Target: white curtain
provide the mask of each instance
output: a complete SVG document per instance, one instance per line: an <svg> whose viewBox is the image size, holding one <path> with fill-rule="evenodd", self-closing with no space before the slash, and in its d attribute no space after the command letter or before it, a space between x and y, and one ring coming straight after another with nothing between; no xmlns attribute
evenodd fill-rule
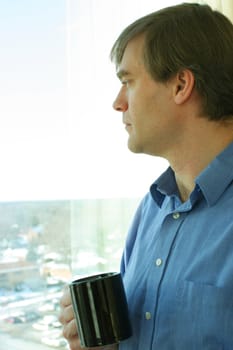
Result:
<svg viewBox="0 0 233 350"><path fill-rule="evenodd" d="M121 114L113 111L112 103L120 87L119 81L116 77L114 65L110 62L109 55L110 49L116 38L127 24L144 15L160 8L176 4L183 0L147 0L143 1L137 0L67 0L67 78L70 132L69 140L71 152L71 171L69 175L69 184L75 184L72 188L72 196L76 198L135 197L140 197L147 191L150 184L168 166L164 160L143 155L135 155L127 150L127 135L123 127Z"/></svg>
<svg viewBox="0 0 233 350"><path fill-rule="evenodd" d="M14 1L15 5L12 9L9 1L0 1L0 34L0 45L1 49L0 62L0 115L1 119L0 140L1 178L0 185L1 200L76 198L115 196L141 196L148 189L148 184L156 178L167 165L160 160L142 155L134 155L127 150L127 135L123 127L120 114L113 112L111 105L119 88L114 69L108 57L111 46L120 31L133 20L149 12L184 1L164 0L39 0L36 7L31 0ZM205 1L225 14L233 21L233 0L191 0L201 3ZM65 20L65 3L67 7Z"/></svg>
<svg viewBox="0 0 233 350"><path fill-rule="evenodd" d="M71 187L73 196L85 198L91 196L97 197L102 196L141 196L147 189L148 184L155 179L168 164L158 159L133 154L127 151L127 136L122 127L121 116L112 111L111 104L119 88L113 65L109 61L109 53L112 43L123 28L133 20L143 15L160 8L184 2L181 0L147 0L143 1L137 0L66 0L67 8L67 53L68 73L67 77L70 131L70 144L72 163L69 183L76 185ZM206 2L230 17L233 5L233 0L195 0L201 3ZM93 181L93 175L95 175L95 181ZM75 154L71 150L76 150Z"/></svg>
<svg viewBox="0 0 233 350"><path fill-rule="evenodd" d="M233 1L231 0L209 0L205 1L198 1L202 3L206 3L208 4L213 8L218 10L228 17L232 22L233 20Z"/></svg>

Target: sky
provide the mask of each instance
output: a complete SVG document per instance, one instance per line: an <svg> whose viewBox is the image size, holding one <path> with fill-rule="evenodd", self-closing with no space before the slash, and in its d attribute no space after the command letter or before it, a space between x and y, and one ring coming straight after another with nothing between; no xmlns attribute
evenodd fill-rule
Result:
<svg viewBox="0 0 233 350"><path fill-rule="evenodd" d="M148 0L144 2L133 0L0 0L0 169L0 201L40 200L51 199L71 199L117 197L137 197L143 195L148 189L150 185L167 165L164 161L147 156L131 154L127 148L127 136L123 126L120 115L112 110L112 103L118 91L119 84L115 76L115 69L109 61L109 51L113 41L126 24L138 17L158 8L160 1ZM162 6L173 4L176 1L162 0Z"/></svg>

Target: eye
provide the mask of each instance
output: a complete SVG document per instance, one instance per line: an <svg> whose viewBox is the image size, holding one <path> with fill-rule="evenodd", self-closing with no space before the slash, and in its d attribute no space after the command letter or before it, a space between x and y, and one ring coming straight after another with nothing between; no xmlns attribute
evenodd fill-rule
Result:
<svg viewBox="0 0 233 350"><path fill-rule="evenodd" d="M122 81L121 79L121 84L125 86L128 86L130 82L131 81L127 79L123 79Z"/></svg>

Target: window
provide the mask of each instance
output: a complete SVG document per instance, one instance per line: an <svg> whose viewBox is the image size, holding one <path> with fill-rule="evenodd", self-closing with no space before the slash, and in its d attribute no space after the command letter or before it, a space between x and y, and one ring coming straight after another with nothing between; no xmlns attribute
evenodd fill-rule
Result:
<svg viewBox="0 0 233 350"><path fill-rule="evenodd" d="M64 349L67 344L61 336L61 329L57 317L62 287L75 275L91 274L97 271L118 270L119 263L126 233L133 214L140 199L148 189L150 184L167 165L162 160L140 155L134 155L127 150L125 132L122 127L120 116L113 111L111 105L118 89L118 84L113 66L109 60L109 51L114 40L124 26L138 17L160 7L173 4L179 1L156 1L114 0L42 0L34 2L27 0L11 0L0 3L0 113L1 117L0 142L1 175L0 190L0 341L13 350L32 349L38 350L56 348Z"/></svg>

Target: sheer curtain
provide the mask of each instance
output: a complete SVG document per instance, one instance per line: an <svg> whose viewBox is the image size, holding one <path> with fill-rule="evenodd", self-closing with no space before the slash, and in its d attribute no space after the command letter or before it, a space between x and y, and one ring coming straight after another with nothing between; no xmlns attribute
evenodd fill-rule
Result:
<svg viewBox="0 0 233 350"><path fill-rule="evenodd" d="M143 155L134 155L127 150L127 136L122 126L120 114L113 111L111 106L119 87L115 74L114 67L109 60L109 52L114 41L123 28L135 19L145 14L160 8L184 2L182 1L159 1L149 0L143 1L125 0L66 0L67 20L67 95L69 109L70 151L70 158L71 170L69 177L70 195L74 197L126 197L140 196L147 191L148 186L167 165L164 161ZM208 0L209 4L223 12L230 17L233 5L232 0Z"/></svg>
<svg viewBox="0 0 233 350"><path fill-rule="evenodd" d="M127 150L127 136L123 127L120 114L113 111L112 103L118 91L119 83L115 75L115 68L109 59L109 52L114 41L123 28L135 19L145 14L163 7L177 3L182 1L160 1L148 0L144 1L126 0L67 0L67 97L69 109L70 136L69 140L72 158L69 179L71 184L75 184L72 196L80 198L133 197L143 195L150 184L166 166L165 161L142 155L135 155Z"/></svg>
<svg viewBox="0 0 233 350"><path fill-rule="evenodd" d="M110 62L109 55L112 44L124 27L137 18L163 7L176 4L183 1L161 1L147 0L142 2L134 0L66 0L67 24L67 98L68 106L70 155L71 169L69 176L69 181L73 186L72 198L83 198L82 202L71 201L71 244L72 266L73 273L78 274L81 270L81 261L93 255L97 258L101 257L99 267L105 269L118 268L124 240L130 222L138 201L148 190L150 185L161 172L167 167L167 163L162 159L143 155L136 155L127 150L127 137L122 122L122 115L112 110L112 103L118 91L120 84L115 74L115 66ZM93 272L90 265L89 272Z"/></svg>
<svg viewBox="0 0 233 350"><path fill-rule="evenodd" d="M206 1L201 1L202 3L204 2L208 4L212 7L220 11L230 19L233 21L233 1L231 0L208 0Z"/></svg>
<svg viewBox="0 0 233 350"><path fill-rule="evenodd" d="M70 171L68 175L69 183L70 198L87 200L80 209L75 202L71 202L71 246L73 261L82 245L88 244L87 240L80 245L81 238L99 236L94 230L106 222L106 211L112 198L119 199L115 203L114 208L126 208L122 211L117 209L111 217L130 217L127 212L127 203L121 202L121 198L140 199L148 190L149 186L160 173L167 167L167 163L159 158L133 154L127 150L127 136L123 127L120 114L113 111L112 103L118 91L119 83L115 76L115 68L109 60L109 52L114 41L123 28L137 18L160 8L184 2L182 1L126 0L66 0L66 7L67 23L66 27L67 79L67 93L69 128L69 153ZM117 230L123 232L122 241L127 229L127 219L124 226L118 226ZM90 211L94 225L87 221ZM113 225L117 226L122 219L118 219ZM219 5L213 1L208 1L214 6ZM99 231L110 231L110 229L101 229ZM79 233L77 239L77 229Z"/></svg>

